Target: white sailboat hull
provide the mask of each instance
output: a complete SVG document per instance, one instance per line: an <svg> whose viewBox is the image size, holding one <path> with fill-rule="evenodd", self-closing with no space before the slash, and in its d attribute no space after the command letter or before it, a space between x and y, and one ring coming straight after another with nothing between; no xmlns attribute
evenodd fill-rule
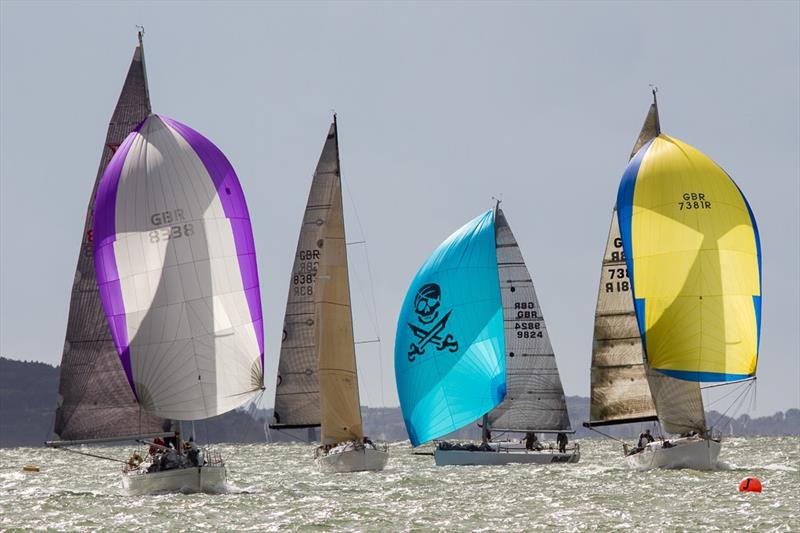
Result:
<svg viewBox="0 0 800 533"><path fill-rule="evenodd" d="M227 478L225 466L220 465L208 465L201 467L188 467L149 473L143 473L138 470L122 473L122 487L128 495L140 495L164 492L202 492L211 493L224 492Z"/></svg>
<svg viewBox="0 0 800 533"><path fill-rule="evenodd" d="M322 456L317 457L315 461L319 470L326 473L340 473L366 471L380 471L384 469L389 457L388 451L379 450L367 448L347 450L337 453L332 453Z"/></svg>
<svg viewBox="0 0 800 533"><path fill-rule="evenodd" d="M580 453L579 448L562 454L556 450L549 450L535 451L517 448L501 448L490 451L442 450L437 448L434 452L435 465L440 466L465 465L492 465L527 464L577 463L580 459Z"/></svg>
<svg viewBox="0 0 800 533"><path fill-rule="evenodd" d="M721 449L721 442L697 437L689 437L687 438L679 438L667 441L673 446L665 448L662 441L653 442L648 444L643 451L625 456L626 462L632 468L640 470L647 470L657 468L685 468L701 470L711 470L716 468L719 454Z"/></svg>

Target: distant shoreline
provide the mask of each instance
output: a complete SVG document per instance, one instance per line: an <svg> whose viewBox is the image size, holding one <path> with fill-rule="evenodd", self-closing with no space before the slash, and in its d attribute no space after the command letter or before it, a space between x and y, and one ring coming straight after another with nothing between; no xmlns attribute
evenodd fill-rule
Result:
<svg viewBox="0 0 800 533"><path fill-rule="evenodd" d="M52 436L53 420L58 399L58 383L59 367L37 361L21 361L0 357L0 447L37 447ZM198 438L207 443L242 443L306 441L309 437L307 430L279 431L267 431L264 426L272 417L271 409L250 409L234 411L197 424ZM800 436L800 409L793 408L770 416L754 417L743 414L734 419L713 411L708 412L708 420L718 421L714 429L724 436ZM399 407L362 407L363 424L366 433L374 439L397 443L408 439ZM567 403L575 439L601 437L596 433L588 430L580 425L589 418L589 399L581 396L567 396ZM632 438L641 430L642 424L606 427L601 431L618 438ZM454 439L480 439L480 431L473 423L447 437Z"/></svg>

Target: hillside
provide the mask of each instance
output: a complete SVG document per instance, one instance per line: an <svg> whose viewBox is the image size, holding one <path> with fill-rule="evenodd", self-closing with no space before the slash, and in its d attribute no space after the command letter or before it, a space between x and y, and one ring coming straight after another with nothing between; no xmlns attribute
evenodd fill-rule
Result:
<svg viewBox="0 0 800 533"><path fill-rule="evenodd" d="M20 361L0 357L0 447L39 446L50 437L57 400L58 377L59 369L43 363ZM307 430L277 431L265 431L265 422L271 420L271 410L248 409L234 411L196 424L197 437L204 442L250 442L308 440ZM790 409L770 416L753 418L745 414L735 419L724 417L714 411L708 412L708 420L715 423L715 429L726 435L748 436L753 435L800 435L800 409ZM407 439L401 412L397 407L381 408L362 407L365 432L373 438L390 441L399 441ZM567 402L576 439L599 435L582 427L582 422L589 419L589 398L569 395ZM601 428L606 433L619 437L631 437L640 431L640 425ZM452 434L450 438L479 438L481 430L475 425L470 425Z"/></svg>

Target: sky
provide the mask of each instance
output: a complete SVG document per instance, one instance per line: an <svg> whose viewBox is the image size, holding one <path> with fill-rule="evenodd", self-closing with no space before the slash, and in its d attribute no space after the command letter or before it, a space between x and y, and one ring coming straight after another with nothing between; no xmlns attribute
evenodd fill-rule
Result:
<svg viewBox="0 0 800 533"><path fill-rule="evenodd" d="M338 115L348 241L367 241L349 248L356 340L382 340L357 346L362 404L398 405L393 369L394 330L406 289L420 265L442 240L499 198L532 273L567 394L588 396L593 324L601 261L618 184L651 100L649 84L658 85L662 131L700 149L727 170L747 196L759 224L763 257L763 311L757 394L747 408L756 416L800 405L800 2L774 2L354 3L166 2L3 2L0 9L0 356L58 364L62 351L70 293L86 209L110 118L136 45L136 24L145 26L146 62L153 110L185 123L207 136L229 157L242 183L253 222L265 320L266 356L264 406L271 406L289 274L311 179L334 109Z"/></svg>

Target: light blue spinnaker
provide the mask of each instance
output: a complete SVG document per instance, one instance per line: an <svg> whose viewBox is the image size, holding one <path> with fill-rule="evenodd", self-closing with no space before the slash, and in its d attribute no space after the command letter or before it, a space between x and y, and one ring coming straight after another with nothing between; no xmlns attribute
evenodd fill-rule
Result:
<svg viewBox="0 0 800 533"><path fill-rule="evenodd" d="M421 267L411 284L400 312L395 345L395 371L402 412L411 443L415 446L446 434L473 422L502 402L506 394L504 328L495 243L495 217L492 209L466 224L441 244Z"/></svg>

